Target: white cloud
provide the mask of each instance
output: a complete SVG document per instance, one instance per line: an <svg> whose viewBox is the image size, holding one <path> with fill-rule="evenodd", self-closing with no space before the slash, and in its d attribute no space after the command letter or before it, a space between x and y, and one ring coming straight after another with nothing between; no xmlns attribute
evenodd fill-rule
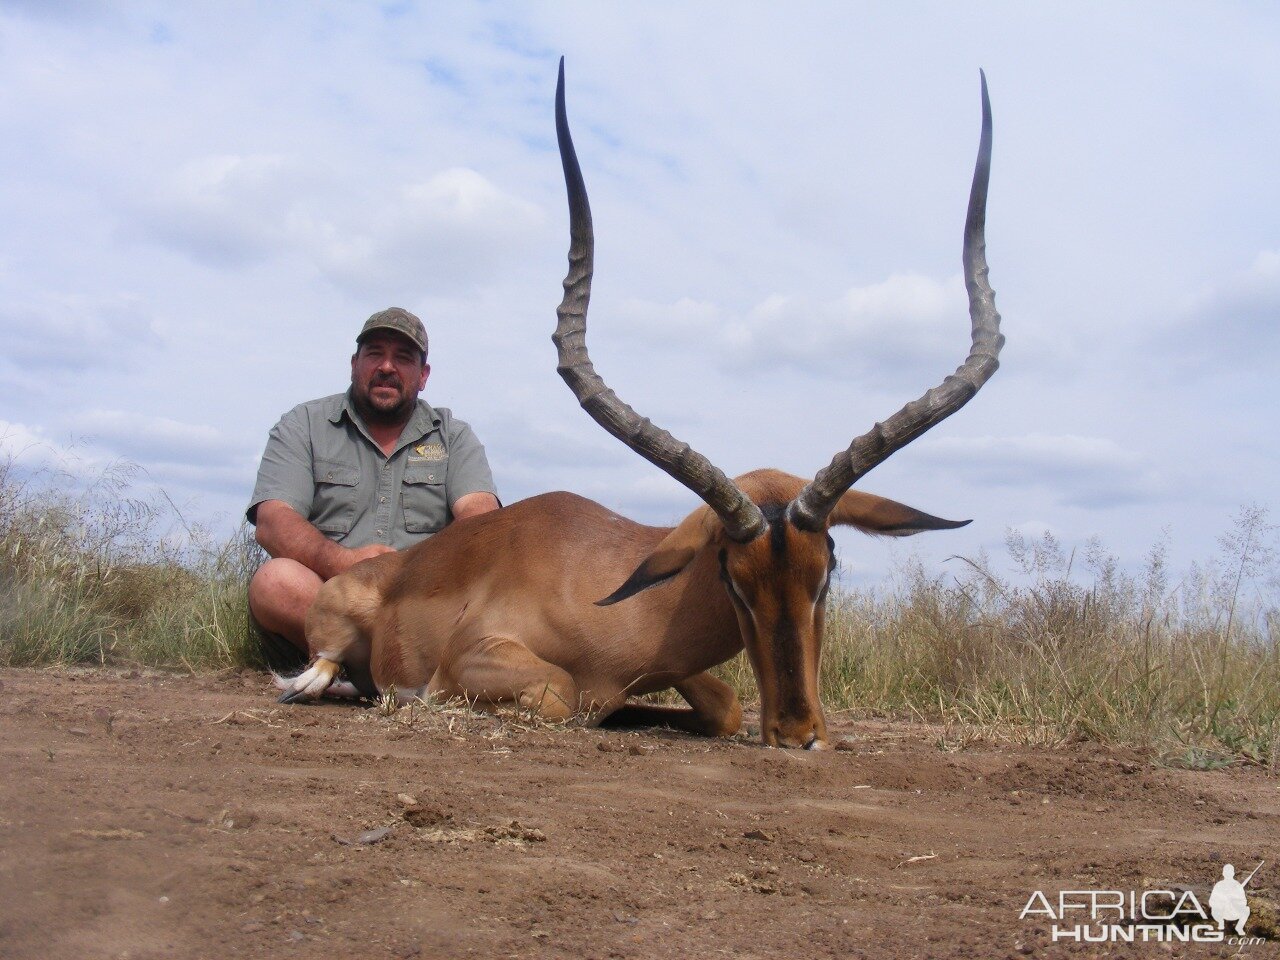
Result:
<svg viewBox="0 0 1280 960"><path fill-rule="evenodd" d="M593 492L594 498L624 515L645 523L662 526L674 526L690 511L698 507L701 502L687 489L658 468L645 464L651 472L621 480L613 484L597 484Z"/></svg>
<svg viewBox="0 0 1280 960"><path fill-rule="evenodd" d="M201 519L206 513L215 511L233 518L233 522L238 523L243 510L250 500L257 466L256 459L242 458L206 463L150 462L145 471L146 479L175 499L184 498L193 504L195 519Z"/></svg>
<svg viewBox="0 0 1280 960"><path fill-rule="evenodd" d="M91 419L102 429L99 436L75 436L65 441L51 438L43 428L0 420L0 470L9 480L74 494L97 490L113 501L121 495L157 504L166 501L185 525L214 523L222 532L240 523L257 464L252 456L218 456L218 448L226 450L227 442L212 435L208 428L194 428L169 420L108 413ZM159 442L163 451L158 458L152 455L152 447Z"/></svg>
<svg viewBox="0 0 1280 960"><path fill-rule="evenodd" d="M43 462L49 459L63 456L66 451L50 441L39 428L33 428L23 424L0 420L0 457L29 459Z"/></svg>
<svg viewBox="0 0 1280 960"><path fill-rule="evenodd" d="M1154 339L1154 346L1160 355L1174 355L1184 367L1217 371L1229 376L1260 374L1274 379L1275 369L1273 358L1280 349L1280 251L1264 250L1257 254L1249 268L1239 271L1200 296L1182 319L1173 325L1173 329Z"/></svg>
<svg viewBox="0 0 1280 960"><path fill-rule="evenodd" d="M938 379L952 367L939 365L952 358L957 365L967 353L967 303L962 280L958 276L941 283L918 274L896 274L877 284L852 288L835 301L812 303L801 297L774 297L756 306L741 324L726 332L737 363L747 369L762 369L786 364L806 373L822 373L877 383L898 383L914 374L933 372Z"/></svg>
<svg viewBox="0 0 1280 960"><path fill-rule="evenodd" d="M491 462L553 476L574 467L585 468L614 466L631 455L615 440L593 424L579 424L571 428L543 419L511 415L488 418L484 438Z"/></svg>
<svg viewBox="0 0 1280 960"><path fill-rule="evenodd" d="M960 276L941 282L916 274L895 274L878 283L852 288L830 301L816 301L802 295L773 294L735 318L718 304L683 298L670 305L628 300L623 316L627 322L622 336L672 347L700 340L712 342L717 363L727 372L737 374L784 369L803 374L852 379L866 385L898 387L919 380L921 391L939 380L963 360L968 348L967 300Z"/></svg>
<svg viewBox="0 0 1280 960"><path fill-rule="evenodd" d="M35 18L53 20L73 20L92 17L105 12L108 6L101 0L4 0L0 4L0 8Z"/></svg>
<svg viewBox="0 0 1280 960"><path fill-rule="evenodd" d="M727 325L722 308L718 304L683 297L670 304L666 304L633 298L624 301L615 309L617 320L611 334L621 339L654 344L668 349L674 344L707 337L720 338L724 336ZM590 337L591 318L589 314L588 321Z"/></svg>
<svg viewBox="0 0 1280 960"><path fill-rule="evenodd" d="M940 438L922 448L919 454L923 462L959 474L974 483L999 487L1041 487L1050 493L1059 503L1104 508L1151 499L1163 491L1142 455L1107 437L1034 434L999 437Z"/></svg>
<svg viewBox="0 0 1280 960"><path fill-rule="evenodd" d="M259 263L299 256L340 287L362 297L377 291L427 288L437 295L471 287L508 267L545 220L539 206L506 192L476 170L460 167L448 168L420 182L381 187L320 176L300 158L275 155L220 155L204 157L182 164L140 209L139 228L150 238L185 253L199 263L229 271Z"/></svg>
<svg viewBox="0 0 1280 960"><path fill-rule="evenodd" d="M406 185L368 209L348 211L323 219L297 218L295 241L309 247L317 265L337 283L357 291L397 287L428 288L438 293L469 288L505 270L541 227L544 217L537 205L505 192L474 169L454 168L442 171L424 182Z"/></svg>
<svg viewBox="0 0 1280 960"><path fill-rule="evenodd" d="M110 364L120 367L131 367L145 351L157 349L162 345L153 320L145 305L127 293L103 299L76 294L52 296L43 291L32 291L33 301L27 305L0 308L0 331L6 344L0 365L7 361L24 374L42 371L69 371L97 365Z"/></svg>
<svg viewBox="0 0 1280 960"><path fill-rule="evenodd" d="M48 478L50 474L73 478L77 481L97 475L112 462L110 458L104 458L81 441L75 440L64 442L50 437L43 427L16 422L0 420L0 459L24 476L43 475Z"/></svg>
<svg viewBox="0 0 1280 960"><path fill-rule="evenodd" d="M78 414L68 424L86 440L111 451L118 456L150 463L207 465L219 463L233 457L244 458L254 453L242 438L229 437L221 430L211 426L188 423L169 418L118 410L95 409Z"/></svg>
<svg viewBox="0 0 1280 960"><path fill-rule="evenodd" d="M139 203L139 227L154 239L177 248L201 263L220 268L235 268L267 259L278 253L287 239L291 209L295 203L293 180L300 171L279 155L228 155L204 156L184 163L157 188L152 196Z"/></svg>

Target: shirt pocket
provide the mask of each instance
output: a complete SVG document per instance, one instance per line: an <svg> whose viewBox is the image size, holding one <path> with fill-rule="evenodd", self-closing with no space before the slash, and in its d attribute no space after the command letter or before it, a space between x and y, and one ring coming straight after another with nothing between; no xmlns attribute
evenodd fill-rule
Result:
<svg viewBox="0 0 1280 960"><path fill-rule="evenodd" d="M315 490L310 521L314 526L332 539L340 539L350 532L357 519L358 495L361 476L358 463L342 461L317 459L314 462Z"/></svg>
<svg viewBox="0 0 1280 960"><path fill-rule="evenodd" d="M411 534L428 534L438 532L448 523L449 513L445 483L449 462L445 460L432 460L425 464L412 464L405 467L401 496L405 530Z"/></svg>

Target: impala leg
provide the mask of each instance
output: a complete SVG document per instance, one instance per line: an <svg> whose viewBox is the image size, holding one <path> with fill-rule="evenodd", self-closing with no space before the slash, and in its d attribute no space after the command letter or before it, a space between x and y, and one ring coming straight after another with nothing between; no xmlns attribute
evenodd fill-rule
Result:
<svg viewBox="0 0 1280 960"><path fill-rule="evenodd" d="M334 681L342 664L347 666L349 675L361 693L367 696L375 692L369 673L369 644L364 628L371 605L376 603L377 593L373 587L352 578L342 577L329 581L321 589L306 618L306 635L308 647L316 659L306 671L289 681L278 702L287 703L320 697Z"/></svg>
<svg viewBox="0 0 1280 960"><path fill-rule="evenodd" d="M627 704L603 720L603 726L665 726L705 736L731 737L741 727L742 711L737 697L731 686L704 671L676 684L675 688L690 705L688 709L684 708L639 704Z"/></svg>
<svg viewBox="0 0 1280 960"><path fill-rule="evenodd" d="M432 683L433 692L478 699L492 704L515 703L548 720L559 721L568 719L579 711L578 688L571 675L559 667L537 656L519 641L505 637L487 637L462 652Z"/></svg>
<svg viewBox="0 0 1280 960"><path fill-rule="evenodd" d="M736 693L730 685L707 672L703 672L676 684L675 688L691 707L697 724L687 729L709 736L731 737L739 731L742 721L742 709Z"/></svg>
<svg viewBox="0 0 1280 960"><path fill-rule="evenodd" d="M320 696L332 684L338 673L340 666L337 662L321 658L315 661L308 669L290 681L287 689L278 697L278 702L287 704L306 699L313 699Z"/></svg>

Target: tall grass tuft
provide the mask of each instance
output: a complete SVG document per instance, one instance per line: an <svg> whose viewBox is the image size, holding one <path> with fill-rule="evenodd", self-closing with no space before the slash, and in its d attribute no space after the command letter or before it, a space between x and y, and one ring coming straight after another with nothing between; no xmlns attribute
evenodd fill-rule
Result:
<svg viewBox="0 0 1280 960"><path fill-rule="evenodd" d="M186 524L179 510L162 495L148 501L131 495L136 468L119 462L104 469L87 485L55 469L20 471L13 458L0 461L0 665L131 664L195 669L257 662L258 652L249 626L245 584L260 560L258 549L243 529L234 537L218 539L202 528Z"/></svg>

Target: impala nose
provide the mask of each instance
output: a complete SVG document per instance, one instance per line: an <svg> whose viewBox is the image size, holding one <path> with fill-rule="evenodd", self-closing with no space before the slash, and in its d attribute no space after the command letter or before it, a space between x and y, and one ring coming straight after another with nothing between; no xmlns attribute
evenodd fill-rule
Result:
<svg viewBox="0 0 1280 960"><path fill-rule="evenodd" d="M770 731L773 736L764 738L767 744L785 748L801 748L807 750L822 750L827 748L825 732L819 724L811 722L789 725L782 723L774 725Z"/></svg>

